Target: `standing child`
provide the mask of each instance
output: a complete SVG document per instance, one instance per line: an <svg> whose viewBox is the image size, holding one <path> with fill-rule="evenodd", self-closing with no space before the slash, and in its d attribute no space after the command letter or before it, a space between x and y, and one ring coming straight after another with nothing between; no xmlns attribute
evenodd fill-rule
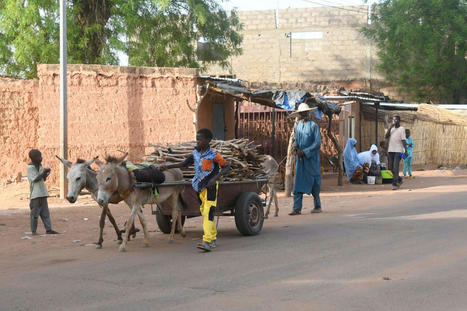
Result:
<svg viewBox="0 0 467 311"><path fill-rule="evenodd" d="M50 173L50 167L43 168L41 164L42 160L41 152L36 149L29 150L29 158L32 160L27 169L27 175L30 185L30 221L31 231L33 235L37 235L38 218L41 217L47 234L56 234L59 232L52 230L48 205L47 198L49 194L45 185L45 181Z"/></svg>
<svg viewBox="0 0 467 311"><path fill-rule="evenodd" d="M413 178L412 173L412 169L411 164L413 156L413 148L414 146L413 139L410 137L411 133L409 129L406 129L406 140L407 150L406 150L408 155L403 164L403 174L405 178L408 169L409 179Z"/></svg>
<svg viewBox="0 0 467 311"><path fill-rule="evenodd" d="M197 192L200 200L200 210L203 217L203 242L197 245L198 248L207 252L216 247L217 233L216 227L214 223L215 210L217 205L218 189L218 180L222 174L226 173L229 167L226 162L220 154L210 148L210 142L213 138L212 132L208 129L200 129L197 133L196 137L197 145L193 152L184 162L175 164L166 165L162 165L158 168L162 170L173 168L179 168L194 165L195 173L192 182L193 189Z"/></svg>
<svg viewBox="0 0 467 311"><path fill-rule="evenodd" d="M381 170L386 170L387 168L388 159L386 143L385 141L380 141L379 146L380 144L379 152L378 150L379 155L380 165Z"/></svg>

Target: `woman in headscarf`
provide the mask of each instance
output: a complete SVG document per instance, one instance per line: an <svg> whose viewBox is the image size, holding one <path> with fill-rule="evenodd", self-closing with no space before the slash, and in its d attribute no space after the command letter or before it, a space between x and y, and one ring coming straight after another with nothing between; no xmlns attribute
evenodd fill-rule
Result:
<svg viewBox="0 0 467 311"><path fill-rule="evenodd" d="M375 162L378 166L380 163L377 145L373 144L372 143L370 150L368 151L362 152L358 154L358 157L361 163L368 163L371 167L372 162Z"/></svg>
<svg viewBox="0 0 467 311"><path fill-rule="evenodd" d="M379 157L378 150L377 146L373 143L369 151L362 152L358 154L358 157L361 163L363 163L364 167L368 167L368 176L378 176L380 175L380 171L379 167L380 163ZM365 176L362 178L365 179Z"/></svg>
<svg viewBox="0 0 467 311"><path fill-rule="evenodd" d="M347 141L346 146L344 150L344 164L346 172L347 177L350 182L360 183L363 177L363 163L359 159L358 154L356 150L355 145L357 141L353 138L349 138Z"/></svg>

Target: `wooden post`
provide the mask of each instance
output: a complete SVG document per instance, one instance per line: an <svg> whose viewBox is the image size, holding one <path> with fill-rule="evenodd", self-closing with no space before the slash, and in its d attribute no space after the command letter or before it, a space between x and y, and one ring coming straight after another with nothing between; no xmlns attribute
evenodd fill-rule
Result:
<svg viewBox="0 0 467 311"><path fill-rule="evenodd" d="M343 151L341 146L340 146L338 141L332 132L332 115L328 115L328 124L327 135L333 143L334 147L338 150L338 186L342 186L343 184Z"/></svg>
<svg viewBox="0 0 467 311"><path fill-rule="evenodd" d="M202 89L201 85L196 85L196 99L195 108L191 107L187 99L186 103L188 107L193 113L194 136L195 141L196 139L196 133L198 129L198 110L201 103L204 98L207 94L209 89L209 83L208 85L207 83L205 92L203 94L201 93Z"/></svg>
<svg viewBox="0 0 467 311"><path fill-rule="evenodd" d="M376 135L375 142L376 146L378 146L378 118L379 106L379 102L375 103L376 112L375 121L375 137Z"/></svg>
<svg viewBox="0 0 467 311"><path fill-rule="evenodd" d="M272 126L271 145L271 154L274 158L275 154L275 139L276 127L275 108L272 109L272 114L271 118Z"/></svg>
<svg viewBox="0 0 467 311"><path fill-rule="evenodd" d="M293 187L293 164L295 160L295 152L293 146L293 139L295 134L293 129L289 139L289 142L287 152L286 168L285 175L285 193L288 198L289 196L290 198Z"/></svg>
<svg viewBox="0 0 467 311"><path fill-rule="evenodd" d="M239 103L236 99L235 104L235 136L236 140L238 138L239 122Z"/></svg>

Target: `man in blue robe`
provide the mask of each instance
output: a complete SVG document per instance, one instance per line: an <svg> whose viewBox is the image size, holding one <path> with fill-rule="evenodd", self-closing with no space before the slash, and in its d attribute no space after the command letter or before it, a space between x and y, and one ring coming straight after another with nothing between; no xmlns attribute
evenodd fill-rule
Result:
<svg viewBox="0 0 467 311"><path fill-rule="evenodd" d="M304 193L309 195L312 194L314 198L314 208L311 213L321 213L320 193L321 181L320 152L321 140L320 131L318 125L311 120L310 114L312 110L317 108L311 108L305 103L301 103L298 108L298 121L294 127L295 134L294 137L294 144L296 151L296 157L294 190L294 202L293 211L288 215L297 215L301 214L303 197Z"/></svg>

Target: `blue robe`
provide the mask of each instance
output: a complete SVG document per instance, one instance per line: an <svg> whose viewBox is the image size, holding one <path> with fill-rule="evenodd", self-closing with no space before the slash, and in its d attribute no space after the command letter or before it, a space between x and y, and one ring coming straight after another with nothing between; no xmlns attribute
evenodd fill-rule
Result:
<svg viewBox="0 0 467 311"><path fill-rule="evenodd" d="M346 146L344 150L344 164L347 177L349 181L350 181L357 168L358 167L363 165L363 162L361 162L358 156L358 154L355 148L355 145L357 141L353 138L349 138L347 141Z"/></svg>
<svg viewBox="0 0 467 311"><path fill-rule="evenodd" d="M295 125L295 134L294 141L298 146L298 150L303 150L305 154L301 159L297 156L296 161L295 172L294 193L303 193L310 194L312 193L312 189L321 184L320 150L321 142L321 137L318 125L312 121L303 122L300 120ZM319 186L318 188L318 196L319 194Z"/></svg>

